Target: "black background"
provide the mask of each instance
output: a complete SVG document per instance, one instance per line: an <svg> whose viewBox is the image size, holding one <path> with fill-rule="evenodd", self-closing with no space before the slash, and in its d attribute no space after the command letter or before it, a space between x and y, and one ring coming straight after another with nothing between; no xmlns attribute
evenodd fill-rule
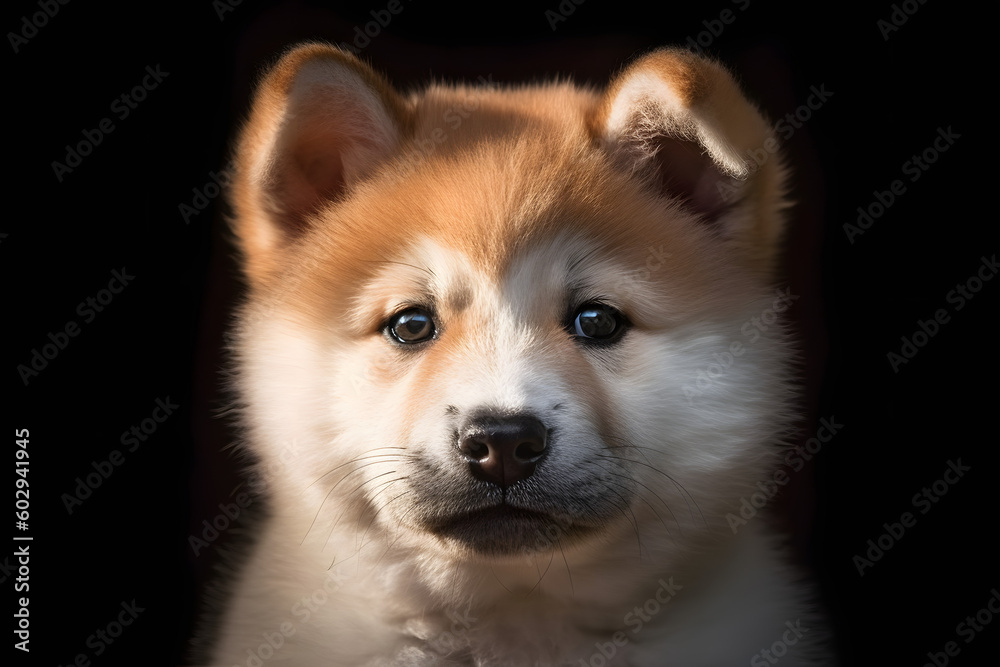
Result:
<svg viewBox="0 0 1000 667"><path fill-rule="evenodd" d="M589 0L552 27L545 10L558 11L558 0L528 6L493 3L453 8L403 0L403 9L359 51L403 88L431 78L524 81L564 74L599 85L625 61L651 48L701 38L708 52L732 66L763 109L776 120L808 101L812 85L834 93L785 144L796 172L796 227L790 239L788 284L802 296L794 314L805 342L809 399L802 433L813 434L818 417L833 418L844 426L804 473L795 475L782 500L803 561L816 569L837 630L845 665L921 665L952 640L962 649L952 665L996 664L1000 618L966 643L955 626L984 607L1000 577L996 564L997 484L990 456L998 441L992 422L997 410L996 309L1000 280L989 281L960 311L945 296L997 252L994 174L985 155L995 136L972 118L973 108L992 116L995 57L981 62L989 16L951 2L867 3L863 10L834 3L657 3L655 7ZM199 591L230 532L195 557L187 541L238 485L232 458L219 451L231 437L215 415L222 330L238 287L221 222L222 196L186 222L180 212L226 163L228 147L260 69L289 43L308 38L348 43L388 3L242 2L234 7L205 0L176 7L70 1L33 33L22 22L41 11L37 2L9 2L4 9L6 105L5 198L9 210L0 226L5 350L10 394L4 402L10 513L13 509L14 428L30 429L30 530L30 549L31 655L15 652L16 664L68 665L82 652L94 664L180 665L196 616ZM909 510L917 523L861 577L852 559ZM886 357L942 307L951 319L895 373ZM62 500L115 448L124 452L124 462L69 515ZM26 385L17 369L72 319L81 331ZM116 126L60 183L51 167L107 116ZM898 178L907 189L851 244L843 228ZM134 452L125 452L120 435L152 415L156 399L169 399L180 407ZM924 515L910 501L958 459L971 469ZM99 657L87 639L133 600L144 611ZM169 73L124 120L116 115L111 102L143 81L147 66ZM136 276L89 324L76 306L106 288L115 269ZM940 127L960 135L914 183L902 165L932 145ZM886 39L878 24L904 5L914 13ZM0 572L12 600L16 571ZM14 51L10 32L31 36ZM725 8L736 17L730 24L716 22Z"/></svg>

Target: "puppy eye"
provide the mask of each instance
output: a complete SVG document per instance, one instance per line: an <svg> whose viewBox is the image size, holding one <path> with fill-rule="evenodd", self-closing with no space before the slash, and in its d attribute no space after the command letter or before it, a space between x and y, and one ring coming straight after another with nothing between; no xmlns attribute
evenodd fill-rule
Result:
<svg viewBox="0 0 1000 667"><path fill-rule="evenodd" d="M571 328L574 335L581 338L599 341L609 341L618 337L624 332L626 325L625 319L621 312L614 308L605 304L594 303L582 306L574 315Z"/></svg>
<svg viewBox="0 0 1000 667"><path fill-rule="evenodd" d="M400 343L411 344L423 342L432 338L436 332L435 324L429 313L423 309L413 308L404 311L392 317L386 328L389 334Z"/></svg>

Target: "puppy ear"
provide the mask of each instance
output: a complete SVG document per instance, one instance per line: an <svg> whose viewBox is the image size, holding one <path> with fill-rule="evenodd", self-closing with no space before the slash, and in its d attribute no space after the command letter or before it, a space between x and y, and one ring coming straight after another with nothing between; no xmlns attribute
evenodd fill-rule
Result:
<svg viewBox="0 0 1000 667"><path fill-rule="evenodd" d="M272 273L280 250L306 230L310 214L343 194L394 151L404 130L404 102L384 79L352 55L323 44L306 44L292 49L273 67L260 84L236 151L236 172L232 193L236 231L244 256L244 270L253 283Z"/></svg>
<svg viewBox="0 0 1000 667"><path fill-rule="evenodd" d="M610 84L597 110L594 131L625 168L645 174L662 193L682 199L708 223L718 226L752 267L768 273L774 269L783 228L784 173L773 132L755 107L744 96L730 74L720 65L681 49L664 49L649 54L633 63Z"/></svg>

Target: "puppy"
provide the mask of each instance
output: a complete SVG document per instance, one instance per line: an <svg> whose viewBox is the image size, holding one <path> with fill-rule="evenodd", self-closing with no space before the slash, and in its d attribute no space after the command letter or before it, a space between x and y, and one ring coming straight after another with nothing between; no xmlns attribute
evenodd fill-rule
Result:
<svg viewBox="0 0 1000 667"><path fill-rule="evenodd" d="M257 460L268 512L222 616L213 665L298 665L639 666L830 665L822 621L764 519L738 520L741 506L771 474L791 421L790 345L778 325L745 338L740 327L783 302L773 286L783 230L785 174L768 125L721 65L681 50L658 50L636 60L600 91L565 82L517 87L439 85L405 96L354 56L315 42L291 49L263 79L238 144L231 200L248 292L234 335L235 385L247 448ZM765 146L766 161L747 159Z"/></svg>

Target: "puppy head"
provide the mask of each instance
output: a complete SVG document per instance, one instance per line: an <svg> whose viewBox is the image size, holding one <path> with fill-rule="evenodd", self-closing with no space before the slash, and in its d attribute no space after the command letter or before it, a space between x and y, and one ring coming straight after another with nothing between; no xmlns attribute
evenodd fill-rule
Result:
<svg viewBox="0 0 1000 667"><path fill-rule="evenodd" d="M724 518L761 477L786 417L785 346L777 326L752 329L752 340L740 331L775 302L768 288L782 232L782 170L776 155L760 166L744 158L768 139L768 127L722 67L682 51L656 51L628 67L601 93L562 84L512 89L433 86L406 99L354 57L322 45L307 45L290 51L263 81L238 149L234 220L251 294L239 327L240 386L253 449L271 466L279 514L308 532L319 523L326 535L376 536L440 555L494 559L560 549L590 550L629 532L646 548L669 551L684 536L726 529Z"/></svg>

